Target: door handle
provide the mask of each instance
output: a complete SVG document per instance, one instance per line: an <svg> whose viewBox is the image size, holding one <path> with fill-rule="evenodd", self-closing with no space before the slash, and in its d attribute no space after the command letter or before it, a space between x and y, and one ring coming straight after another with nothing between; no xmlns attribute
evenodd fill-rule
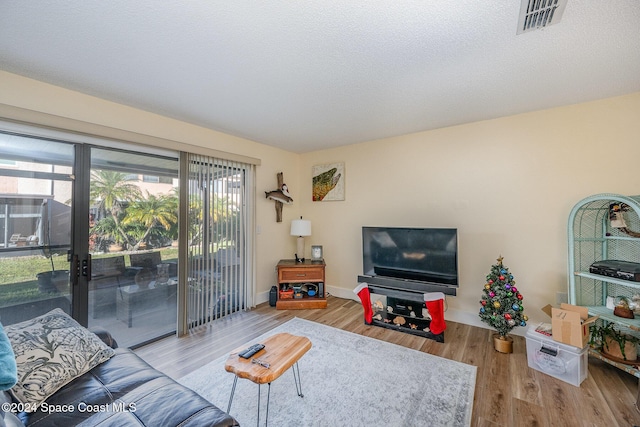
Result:
<svg viewBox="0 0 640 427"><path fill-rule="evenodd" d="M78 283L78 279L80 272L79 267L78 256L74 254L74 255L71 256L71 271L70 275L71 287L75 288Z"/></svg>
<svg viewBox="0 0 640 427"><path fill-rule="evenodd" d="M89 254L86 259L82 261L82 275L89 278L90 281L91 277L91 255Z"/></svg>

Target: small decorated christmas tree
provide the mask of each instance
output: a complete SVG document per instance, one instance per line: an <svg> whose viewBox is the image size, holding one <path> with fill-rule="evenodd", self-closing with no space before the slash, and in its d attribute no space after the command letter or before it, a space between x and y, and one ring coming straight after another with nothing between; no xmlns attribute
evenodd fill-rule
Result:
<svg viewBox="0 0 640 427"><path fill-rule="evenodd" d="M515 326L526 326L526 322L528 318L524 313L524 308L522 304L523 296L516 287L514 277L502 263L504 257L499 257L496 264L492 265L491 271L486 277L486 282L480 302L481 306L479 315L482 321L488 324L498 332L498 336L494 337L494 345L496 350L508 353L512 352L511 340L508 334Z"/></svg>

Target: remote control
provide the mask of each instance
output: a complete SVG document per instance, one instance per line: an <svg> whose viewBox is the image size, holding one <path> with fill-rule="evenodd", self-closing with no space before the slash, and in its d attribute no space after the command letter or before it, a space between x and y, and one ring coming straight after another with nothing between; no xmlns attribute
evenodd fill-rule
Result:
<svg viewBox="0 0 640 427"><path fill-rule="evenodd" d="M251 357L257 353L265 347L263 344L255 344L250 347L246 349L239 353L239 356L243 358L247 359Z"/></svg>

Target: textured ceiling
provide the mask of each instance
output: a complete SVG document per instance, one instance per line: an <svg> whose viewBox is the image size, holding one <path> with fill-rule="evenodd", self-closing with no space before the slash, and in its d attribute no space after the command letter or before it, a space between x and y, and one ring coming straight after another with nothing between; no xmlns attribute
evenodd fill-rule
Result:
<svg viewBox="0 0 640 427"><path fill-rule="evenodd" d="M569 0L561 22L539 31L516 35L520 4L516 1L441 0L397 1L367 0L271 1L44 0L35 1L1 0L0 5L0 69L295 152L310 151L630 93L640 91L640 3L636 0Z"/></svg>

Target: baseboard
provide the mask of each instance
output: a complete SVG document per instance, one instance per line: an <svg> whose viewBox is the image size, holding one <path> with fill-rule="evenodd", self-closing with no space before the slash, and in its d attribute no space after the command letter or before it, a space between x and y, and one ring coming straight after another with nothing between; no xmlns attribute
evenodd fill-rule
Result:
<svg viewBox="0 0 640 427"><path fill-rule="evenodd" d="M255 305L270 301L269 300L269 295L270 291L265 291L267 292L261 292L256 294Z"/></svg>

